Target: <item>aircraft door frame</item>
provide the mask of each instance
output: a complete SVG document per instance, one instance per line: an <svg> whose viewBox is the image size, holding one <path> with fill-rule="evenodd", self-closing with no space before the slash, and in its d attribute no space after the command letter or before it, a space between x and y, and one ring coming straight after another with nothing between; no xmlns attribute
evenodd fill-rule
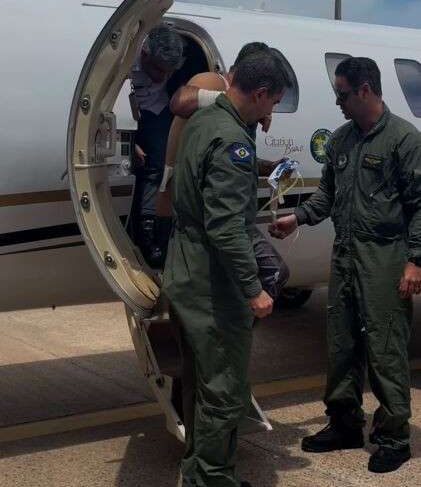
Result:
<svg viewBox="0 0 421 487"><path fill-rule="evenodd" d="M108 182L108 169L110 164L106 159L115 153L116 124L112 109L119 92L130 70L137 48L153 26L160 22L166 11L171 7L173 0L158 0L154 2L142 0L125 0L111 17L97 38L84 64L74 95L69 119L67 145L67 158L71 195L79 227L92 256L104 277L112 288L129 307L141 317L149 317L159 297L159 280L147 265L128 237L113 209L111 193Z"/></svg>

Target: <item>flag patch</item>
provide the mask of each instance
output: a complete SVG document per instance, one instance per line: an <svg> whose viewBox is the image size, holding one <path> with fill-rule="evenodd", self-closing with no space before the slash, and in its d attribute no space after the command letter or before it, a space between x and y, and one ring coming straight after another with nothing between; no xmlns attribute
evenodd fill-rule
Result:
<svg viewBox="0 0 421 487"><path fill-rule="evenodd" d="M231 146L229 151L231 160L234 164L242 163L249 164L253 162L254 153L253 149L246 144L236 143Z"/></svg>

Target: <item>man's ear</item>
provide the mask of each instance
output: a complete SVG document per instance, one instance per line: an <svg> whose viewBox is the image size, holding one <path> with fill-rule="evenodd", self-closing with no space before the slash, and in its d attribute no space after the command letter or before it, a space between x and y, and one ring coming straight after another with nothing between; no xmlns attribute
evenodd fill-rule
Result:
<svg viewBox="0 0 421 487"><path fill-rule="evenodd" d="M365 101L367 99L371 96L372 93L372 90L370 86L366 81L360 88L359 91Z"/></svg>
<svg viewBox="0 0 421 487"><path fill-rule="evenodd" d="M268 89L266 87L262 87L255 90L254 94L255 100L256 102L260 102L268 93Z"/></svg>

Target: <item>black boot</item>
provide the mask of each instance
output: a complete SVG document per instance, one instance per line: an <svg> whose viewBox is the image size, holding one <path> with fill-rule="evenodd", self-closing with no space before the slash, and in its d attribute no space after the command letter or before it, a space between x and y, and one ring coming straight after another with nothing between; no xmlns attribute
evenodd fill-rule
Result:
<svg viewBox="0 0 421 487"><path fill-rule="evenodd" d="M241 483L241 487L252 487L250 483L245 481L242 481Z"/></svg>
<svg viewBox="0 0 421 487"><path fill-rule="evenodd" d="M154 269L159 268L162 266L163 257L162 250L156 242L157 225L156 220L153 216L146 216L141 219L140 226L140 230L137 241L142 254L149 266Z"/></svg>
<svg viewBox="0 0 421 487"><path fill-rule="evenodd" d="M150 249L150 251L147 262L153 270L154 269L158 269L163 268L163 259L164 261L162 249L159 246L155 245Z"/></svg>
<svg viewBox="0 0 421 487"><path fill-rule="evenodd" d="M150 251L154 244L155 236L155 220L151 215L146 217L142 217L139 224L139 228L138 233L136 236L136 243L141 250L143 255L145 258L149 257Z"/></svg>
<svg viewBox="0 0 421 487"><path fill-rule="evenodd" d="M353 429L341 427L330 422L324 429L314 435L306 437L302 440L302 450L308 452L319 453L345 449L353 449L362 448L364 445L364 440L362 428Z"/></svg>
<svg viewBox="0 0 421 487"><path fill-rule="evenodd" d="M411 458L411 454L410 447L406 446L400 449L395 449L388 447L384 446L380 446L379 448L370 458L368 466L368 471L376 473L386 473L394 471L400 468L401 465L406 462Z"/></svg>

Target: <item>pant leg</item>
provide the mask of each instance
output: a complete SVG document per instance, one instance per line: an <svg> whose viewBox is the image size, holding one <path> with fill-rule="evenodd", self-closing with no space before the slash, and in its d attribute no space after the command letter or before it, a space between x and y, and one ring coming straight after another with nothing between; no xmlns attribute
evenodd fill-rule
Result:
<svg viewBox="0 0 421 487"><path fill-rule="evenodd" d="M156 216L156 199L158 190L162 180L165 163L166 150L168 138L173 116L168 107L165 107L160 114L157 115L146 110L141 111L141 118L136 136L136 143L140 146L146 154L145 165L139 173L141 176L143 184L143 197L141 214L147 216Z"/></svg>
<svg viewBox="0 0 421 487"><path fill-rule="evenodd" d="M408 350L410 336L412 312L412 300L404 300L399 297L398 287L406 261L405 243L401 241L384 244L372 242L364 242L363 250L361 244L359 276L360 298L365 316L367 335L368 374L372 390L380 404L374 416L372 437L377 443L398 448L409 444L409 419L411 415L410 402L410 372Z"/></svg>
<svg viewBox="0 0 421 487"><path fill-rule="evenodd" d="M193 352L185 336L184 331L181 331L181 343L183 359L182 366L182 386L183 408L183 418L185 429L185 451L182 470L184 479L195 479L195 470L194 433L195 412L196 394L196 364Z"/></svg>
<svg viewBox="0 0 421 487"><path fill-rule="evenodd" d="M410 331L411 312L407 309L396 309L382 323L386 333L386 342L383 347L377 340L369 340L368 348L369 378L372 390L380 404L374 415L373 424L373 437L376 443L385 445L395 448L400 448L409 444L410 437L409 420L411 416L410 399L410 372L408 350Z"/></svg>
<svg viewBox="0 0 421 487"><path fill-rule="evenodd" d="M331 274L329 289L327 331L328 363L328 372L326 392L324 400L327 407L327 415L331 417L331 421L350 428L360 428L365 424L362 406L362 396L365 372L365 354L361 329L361 323L354 294L348 250L336 246L333 252Z"/></svg>
<svg viewBox="0 0 421 487"><path fill-rule="evenodd" d="M239 323L232 323L228 316L225 321L218 311L203 313L198 310L191 310L187 313L180 313L183 324L183 333L194 358L195 374L195 395L194 424L188 428L192 433L193 448L188 444L182 464L182 472L185 485L191 483L200 487L239 487L240 483L235 474L235 454L237 443L237 429L241 420L250 408L251 393L248 378L248 370L251 347L252 319Z"/></svg>
<svg viewBox="0 0 421 487"><path fill-rule="evenodd" d="M259 275L258 276L262 284L263 289L275 300L279 298L281 290L289 279L289 269L284 261L274 248L265 238L257 228L253 240L253 246L259 271Z"/></svg>
<svg viewBox="0 0 421 487"><path fill-rule="evenodd" d="M154 268L162 267L165 259L171 227L170 219L157 219L156 214L156 203L158 191L162 180L165 163L165 158L168 136L173 117L168 107L165 107L159 115L145 110L141 112L141 118L136 136L136 142L146 154L144 166L140 166L138 160L136 166L136 183L131 220L134 233L134 241L140 248L149 265Z"/></svg>

